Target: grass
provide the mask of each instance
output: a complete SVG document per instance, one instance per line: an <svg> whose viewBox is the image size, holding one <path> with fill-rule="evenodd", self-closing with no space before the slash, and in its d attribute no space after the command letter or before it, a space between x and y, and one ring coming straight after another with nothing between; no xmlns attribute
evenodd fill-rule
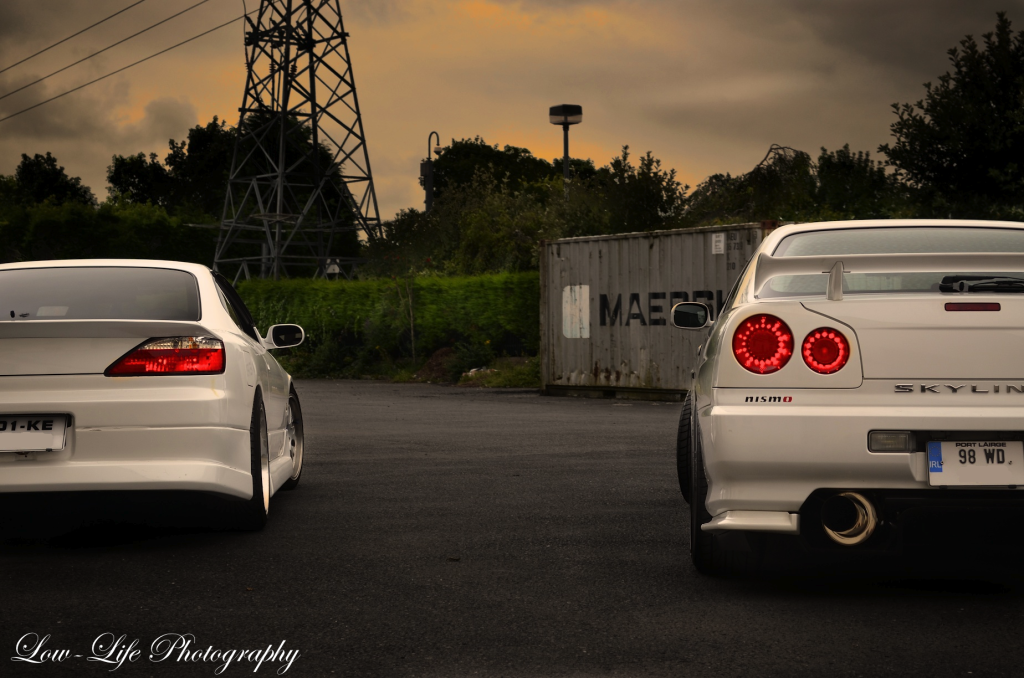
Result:
<svg viewBox="0 0 1024 678"><path fill-rule="evenodd" d="M526 358L495 358L488 370L472 375L463 376L458 383L459 386L470 386L494 388L540 388L540 366L538 357Z"/></svg>
<svg viewBox="0 0 1024 678"><path fill-rule="evenodd" d="M408 358L393 360L383 353L372 363L365 358L357 359L342 355L334 346L324 345L312 353L282 352L279 359L283 367L297 378L335 378L388 380L394 383L420 383L451 384L455 378L458 386L497 388L540 388L540 366L538 357L496 357L459 347L438 352L429 358L420 358L414 362ZM467 376L463 371L486 364L486 369Z"/></svg>
<svg viewBox="0 0 1024 678"><path fill-rule="evenodd" d="M394 383L406 383L420 381L415 376L418 370L412 367L406 367L397 369L397 372L390 376L390 380Z"/></svg>

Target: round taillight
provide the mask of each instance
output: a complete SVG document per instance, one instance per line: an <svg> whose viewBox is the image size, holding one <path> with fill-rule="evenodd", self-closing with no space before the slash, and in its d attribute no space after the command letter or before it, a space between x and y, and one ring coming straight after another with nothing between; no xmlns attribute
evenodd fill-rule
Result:
<svg viewBox="0 0 1024 678"><path fill-rule="evenodd" d="M733 352L739 364L749 371L760 374L773 373L785 366L793 353L793 338L790 328L780 319L771 315L764 314L750 317L741 323L734 334L732 342Z"/></svg>
<svg viewBox="0 0 1024 678"><path fill-rule="evenodd" d="M814 371L821 374L830 374L838 371L847 363L850 355L850 344L844 335L835 329L822 327L810 332L805 339L802 346L802 353L805 363Z"/></svg>

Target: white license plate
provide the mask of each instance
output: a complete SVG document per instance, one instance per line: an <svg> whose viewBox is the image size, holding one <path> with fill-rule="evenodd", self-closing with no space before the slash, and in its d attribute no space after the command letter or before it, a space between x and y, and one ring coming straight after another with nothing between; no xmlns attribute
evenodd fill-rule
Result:
<svg viewBox="0 0 1024 678"><path fill-rule="evenodd" d="M1002 486L1013 485L1024 486L1024 441L943 441L927 443L929 466L929 481L931 486Z"/></svg>
<svg viewBox="0 0 1024 678"><path fill-rule="evenodd" d="M63 449L65 445L67 414L0 414L0 451L7 452L47 451Z"/></svg>

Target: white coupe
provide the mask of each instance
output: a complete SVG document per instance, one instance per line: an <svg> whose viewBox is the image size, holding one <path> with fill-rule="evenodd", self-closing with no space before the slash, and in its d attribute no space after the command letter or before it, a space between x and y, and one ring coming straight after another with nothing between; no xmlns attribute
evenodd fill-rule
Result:
<svg viewBox="0 0 1024 678"><path fill-rule="evenodd" d="M298 325L274 325L261 337L246 306L228 281L205 266L176 262L129 260L84 260L5 264L0 271L0 493L114 490L193 490L235 498L224 503L235 510L238 524L256 530L266 522L270 499L277 490L294 488L301 477L304 439L300 405L289 376L268 350L300 345L305 335Z"/></svg>
<svg viewBox="0 0 1024 678"><path fill-rule="evenodd" d="M1008 222L892 220L819 223L781 227L767 236L742 273L716 319L704 304L684 303L673 306L672 323L686 329L712 328L698 352L693 389L684 403L676 443L680 487L691 508L691 556L698 570L707 573L758 566L767 533L793 535L807 550L882 550L898 539L902 515L911 510L1006 506L1024 499L1024 224Z"/></svg>

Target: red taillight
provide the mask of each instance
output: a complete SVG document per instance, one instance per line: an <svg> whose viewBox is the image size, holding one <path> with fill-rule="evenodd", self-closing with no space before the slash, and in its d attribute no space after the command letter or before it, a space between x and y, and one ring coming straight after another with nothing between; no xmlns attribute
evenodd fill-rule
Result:
<svg viewBox="0 0 1024 678"><path fill-rule="evenodd" d="M839 371L847 362L850 355L850 345L844 335L838 331L830 328L819 328L808 334L802 345L802 353L805 363L814 371L821 374L829 374Z"/></svg>
<svg viewBox="0 0 1024 678"><path fill-rule="evenodd" d="M216 374L223 373L225 364L223 343L218 339L207 337L176 337L151 340L137 347L111 365L105 372L105 376L124 376L186 374Z"/></svg>
<svg viewBox="0 0 1024 678"><path fill-rule="evenodd" d="M792 355L793 347L793 338L789 327L780 319L771 315L758 315L747 319L738 327L733 337L732 345L735 356L741 366L754 373L765 374L777 371L786 365Z"/></svg>

